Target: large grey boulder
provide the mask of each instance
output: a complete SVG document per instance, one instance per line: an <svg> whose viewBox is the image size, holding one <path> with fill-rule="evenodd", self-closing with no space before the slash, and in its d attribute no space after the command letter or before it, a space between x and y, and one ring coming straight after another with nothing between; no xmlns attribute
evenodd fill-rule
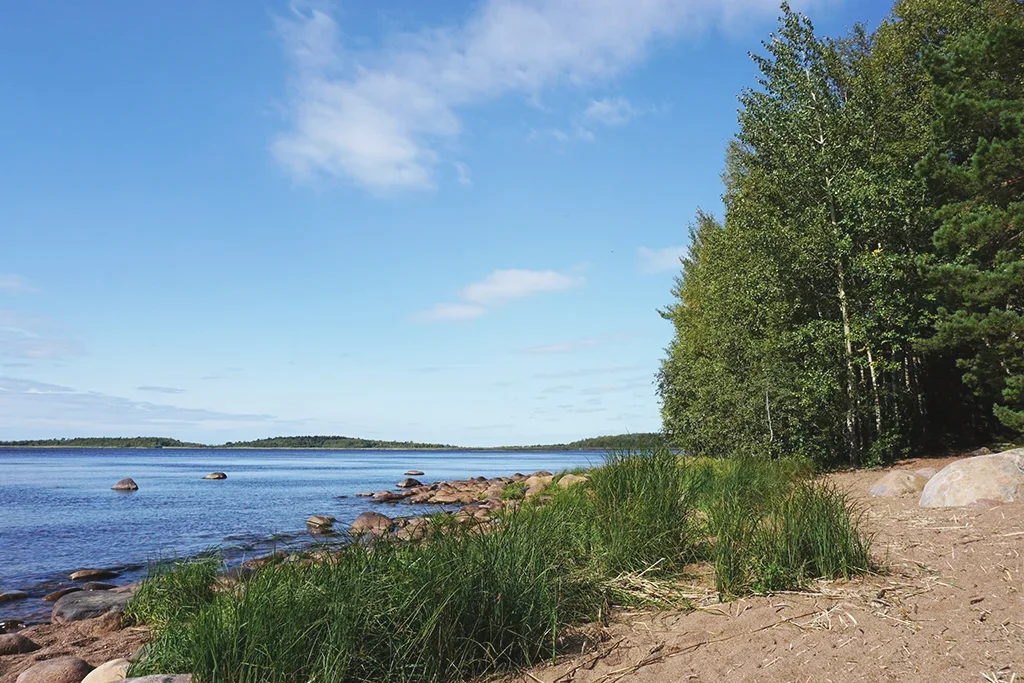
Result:
<svg viewBox="0 0 1024 683"><path fill-rule="evenodd" d="M893 470L884 475L869 488L868 493L873 496L886 497L892 497L921 492L929 479L917 473L903 470Z"/></svg>
<svg viewBox="0 0 1024 683"><path fill-rule="evenodd" d="M920 501L920 507L956 507L967 506L983 499L1004 502L1024 501L1024 448L999 453L968 458L951 463L930 479L924 488Z"/></svg>
<svg viewBox="0 0 1024 683"><path fill-rule="evenodd" d="M51 620L56 623L63 623L83 620L100 616L109 613L122 613L132 596L132 591L79 591L65 595L57 600L52 611Z"/></svg>
<svg viewBox="0 0 1024 683"><path fill-rule="evenodd" d="M60 657L39 662L21 673L16 680L16 683L81 683L86 676L92 671L93 667L80 658L70 657Z"/></svg>

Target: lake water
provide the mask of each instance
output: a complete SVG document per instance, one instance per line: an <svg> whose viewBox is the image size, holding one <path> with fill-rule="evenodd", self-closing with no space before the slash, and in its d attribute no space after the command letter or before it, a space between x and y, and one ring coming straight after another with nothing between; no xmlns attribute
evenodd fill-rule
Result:
<svg viewBox="0 0 1024 683"><path fill-rule="evenodd" d="M47 620L52 606L38 598L67 584L66 575L79 568L118 568L121 574L114 583L128 583L144 576L146 563L155 559L193 555L216 545L235 561L262 555L282 546L297 547L316 541L306 530L305 519L314 513L335 516L342 527L371 506L393 516L414 514L425 509L406 505L378 506L354 495L359 492L389 489L410 469L425 471L424 482L481 476L492 477L544 470L554 471L600 464L603 454L592 452L529 452L144 449L0 449L0 591L19 590L28 592L31 598L0 604L0 619ZM131 476L140 488L128 494L109 490L116 480ZM201 479L212 471L224 471L229 477L218 482Z"/></svg>

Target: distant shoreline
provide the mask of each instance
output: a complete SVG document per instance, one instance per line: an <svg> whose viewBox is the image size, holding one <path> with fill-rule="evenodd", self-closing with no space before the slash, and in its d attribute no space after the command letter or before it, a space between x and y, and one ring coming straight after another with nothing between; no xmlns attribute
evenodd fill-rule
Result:
<svg viewBox="0 0 1024 683"><path fill-rule="evenodd" d="M606 447L569 447L565 446L497 447L430 447L316 447L234 446L119 446L113 445L91 446L69 445L0 445L0 450L123 450L257 450L278 451L282 450L293 451L405 451L440 452L449 451L472 452L523 452L534 451L538 452L561 451L584 452L602 452L610 449Z"/></svg>

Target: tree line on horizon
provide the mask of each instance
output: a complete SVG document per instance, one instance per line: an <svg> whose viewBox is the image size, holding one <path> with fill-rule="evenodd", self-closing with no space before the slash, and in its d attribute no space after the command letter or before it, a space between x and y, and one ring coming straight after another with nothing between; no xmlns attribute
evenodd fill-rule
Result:
<svg viewBox="0 0 1024 683"><path fill-rule="evenodd" d="M216 445L188 442L166 437L87 437L7 441L0 441L0 447L56 447L79 448L271 448L346 449L412 449L471 450L633 450L661 443L661 434L639 433L593 437L562 444L523 446L503 446L473 449L445 444L436 444L407 441L390 441L339 436L284 436L245 441L232 442Z"/></svg>
<svg viewBox="0 0 1024 683"><path fill-rule="evenodd" d="M927 448L1018 434L1024 429L1024 322L1021 317L1024 260L1024 4L1019 0L900 0L874 32L859 26L841 38L819 37L810 21L784 5L777 32L764 42L765 54L752 56L760 72L755 85L740 94L739 131L726 150L722 218L698 210L672 303L661 312L675 327L658 376L665 434L672 444L694 455L804 455L820 463L873 464Z"/></svg>

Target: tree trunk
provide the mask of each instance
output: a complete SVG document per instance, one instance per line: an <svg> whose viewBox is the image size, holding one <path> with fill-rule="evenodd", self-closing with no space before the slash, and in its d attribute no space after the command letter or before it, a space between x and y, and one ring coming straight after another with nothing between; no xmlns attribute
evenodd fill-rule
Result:
<svg viewBox="0 0 1024 683"><path fill-rule="evenodd" d="M876 369L873 356L870 345L866 345L866 350L872 387L875 414L876 430L876 436L881 438L882 432L882 411L880 403Z"/></svg>

